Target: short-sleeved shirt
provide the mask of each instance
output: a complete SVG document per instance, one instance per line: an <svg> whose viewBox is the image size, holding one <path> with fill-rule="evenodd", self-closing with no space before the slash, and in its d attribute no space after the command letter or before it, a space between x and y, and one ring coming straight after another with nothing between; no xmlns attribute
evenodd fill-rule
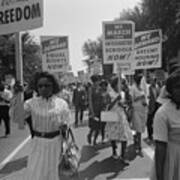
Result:
<svg viewBox="0 0 180 180"><path fill-rule="evenodd" d="M154 139L157 140L164 142L168 142L168 135L169 129L174 128L180 128L180 109L177 109L175 104L170 101L161 106L156 113L154 119Z"/></svg>
<svg viewBox="0 0 180 180"><path fill-rule="evenodd" d="M45 132L49 132L59 130L59 126L62 124L69 124L71 118L70 111L68 107L68 104L62 99L56 96L53 96L47 100L42 98L43 97L35 97L26 101L24 105L26 116L31 115L32 117L33 129L39 131Z"/></svg>

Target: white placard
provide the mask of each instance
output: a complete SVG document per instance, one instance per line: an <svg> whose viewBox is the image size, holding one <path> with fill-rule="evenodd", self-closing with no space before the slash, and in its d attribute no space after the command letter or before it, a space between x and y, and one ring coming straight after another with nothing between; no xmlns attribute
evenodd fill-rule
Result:
<svg viewBox="0 0 180 180"><path fill-rule="evenodd" d="M112 21L110 22L103 22L103 63L106 64L114 63L119 62L125 62L131 60L132 58L131 56L133 55L132 52L134 48L134 30L135 26L133 22L131 21Z"/></svg>
<svg viewBox="0 0 180 180"><path fill-rule="evenodd" d="M18 32L30 29L33 29L41 27L43 24L43 0L0 0L0 34L6 34Z"/></svg>
<svg viewBox="0 0 180 180"><path fill-rule="evenodd" d="M119 63L115 63L113 68L114 72L114 73L118 74L119 72L125 75L133 75L135 73L133 69L132 68L131 62L117 62Z"/></svg>
<svg viewBox="0 0 180 180"><path fill-rule="evenodd" d="M99 61L95 61L91 63L90 68L90 75L94 75L95 74L99 75L102 74L102 63Z"/></svg>
<svg viewBox="0 0 180 180"><path fill-rule="evenodd" d="M68 37L66 36L41 36L42 57L42 67L43 71L47 71L52 73L57 72L67 72L69 69L69 54L68 41Z"/></svg>
<svg viewBox="0 0 180 180"><path fill-rule="evenodd" d="M135 55L133 63L133 69L145 69L156 68L160 68L162 65L162 35L161 30L157 29L159 30L153 30L149 31L139 32L135 33Z"/></svg>

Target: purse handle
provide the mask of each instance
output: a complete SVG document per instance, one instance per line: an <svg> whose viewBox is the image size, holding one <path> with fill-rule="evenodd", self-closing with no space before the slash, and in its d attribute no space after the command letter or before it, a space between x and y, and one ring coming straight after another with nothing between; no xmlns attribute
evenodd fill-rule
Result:
<svg viewBox="0 0 180 180"><path fill-rule="evenodd" d="M67 139L68 140L70 136L71 138L73 143L75 143L75 139L72 129L69 127L68 126Z"/></svg>

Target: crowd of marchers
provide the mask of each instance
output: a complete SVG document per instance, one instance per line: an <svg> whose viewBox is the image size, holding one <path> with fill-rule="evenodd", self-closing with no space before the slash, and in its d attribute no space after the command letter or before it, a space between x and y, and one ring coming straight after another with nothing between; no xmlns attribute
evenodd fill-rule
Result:
<svg viewBox="0 0 180 180"><path fill-rule="evenodd" d="M180 123L179 119L180 113L180 66L173 65L169 69L169 75L163 82L159 82L153 74L147 79L143 73L135 73L130 81L125 76L113 74L107 78L101 75L92 75L90 78L91 81L84 84L80 82L60 87L53 75L46 72L40 72L35 74L31 82L23 88L17 81L12 88L7 86L2 82L0 84L0 125L4 121L5 133L5 138L11 134L10 123L14 119L13 115L16 110L14 103L16 99L16 95L20 92L24 94L24 108L25 112L24 121L29 127L34 144L34 148L40 148L33 151L39 151L42 157L38 164L45 175L50 176L45 173L47 169L45 159L53 159L53 153L48 155L42 150L44 145L49 143L50 151L54 151L57 144L56 138L59 134L58 128L62 125L70 126L71 121L76 129L84 122L84 111L88 112L88 123L89 131L87 134L87 144L94 146L100 143L110 143L112 148L112 158L119 160L126 165L130 163L127 158L127 149L130 142L134 144L134 148L137 155L143 158L142 143L142 135L147 128L147 134L146 141L155 147L155 153L153 166L151 172L151 179L164 180L175 180L180 179L180 140ZM34 172L33 179L39 179L40 174ZM121 150L117 151L118 143L120 143ZM70 117L72 110L74 111L74 117ZM27 175L32 178L31 170ZM33 162L29 162L29 171ZM49 139L54 138L50 145ZM31 158L37 158L32 153ZM42 142L41 141L43 138L48 140ZM51 161L56 166L55 162ZM53 178L58 178L52 175Z"/></svg>

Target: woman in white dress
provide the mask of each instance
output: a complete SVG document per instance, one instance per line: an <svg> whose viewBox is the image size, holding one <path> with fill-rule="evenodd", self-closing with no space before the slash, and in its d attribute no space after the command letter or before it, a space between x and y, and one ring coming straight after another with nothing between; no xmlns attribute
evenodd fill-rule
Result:
<svg viewBox="0 0 180 180"><path fill-rule="evenodd" d="M11 179L34 180L59 180L58 169L59 159L61 151L61 143L62 137L60 133L60 127L64 127L68 125L70 121L70 111L66 102L62 99L56 96L59 91L59 86L54 77L54 76L46 72L42 72L35 75L34 84L34 89L39 95L30 99L25 102L24 107L26 117L30 116L32 117L32 121L34 137L31 141L31 153L29 154L28 163L27 167L23 174L22 173L20 178L15 176Z"/></svg>
<svg viewBox="0 0 180 180"><path fill-rule="evenodd" d="M141 156L143 156L141 149L141 134L145 131L147 116L147 104L146 100L145 93L141 87L141 80L142 76L140 75L135 75L134 78L134 83L131 88L132 104L133 111L132 116L132 128L136 133L134 138L136 150L137 151L135 152Z"/></svg>

